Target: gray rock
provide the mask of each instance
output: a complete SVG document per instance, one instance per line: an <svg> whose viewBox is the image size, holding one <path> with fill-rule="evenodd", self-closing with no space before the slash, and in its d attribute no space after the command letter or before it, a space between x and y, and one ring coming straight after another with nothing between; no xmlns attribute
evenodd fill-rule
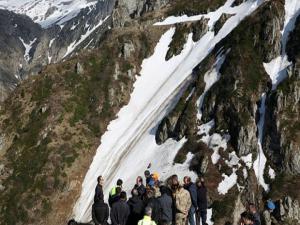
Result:
<svg viewBox="0 0 300 225"><path fill-rule="evenodd" d="M84 69L82 65L78 62L77 61L76 68L76 73L80 75L84 74Z"/></svg>
<svg viewBox="0 0 300 225"><path fill-rule="evenodd" d="M123 48L122 50L124 59L127 60L131 55L131 53L135 51L135 47L131 41L124 43Z"/></svg>

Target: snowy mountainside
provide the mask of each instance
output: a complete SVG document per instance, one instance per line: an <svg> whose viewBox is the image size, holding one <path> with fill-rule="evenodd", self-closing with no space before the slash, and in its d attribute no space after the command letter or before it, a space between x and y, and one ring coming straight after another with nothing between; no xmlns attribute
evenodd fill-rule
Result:
<svg viewBox="0 0 300 225"><path fill-rule="evenodd" d="M300 5L298 0L146 0L120 0L115 2L99 1L94 9L85 8L75 17L63 24L43 29L36 23L29 32L17 32L21 27L13 21L28 17L6 11L14 18L5 34L18 33L12 41L19 48L18 53L24 69L28 65L35 66L40 76L30 76L19 84L4 102L0 112L0 223L5 225L16 224L43 224L50 225L65 224L70 219L85 223L91 223L91 208L97 177L103 174L105 181L104 190L106 201L110 189L120 177L124 182L124 190L129 193L137 176L142 174L149 164L151 172L158 172L163 181L176 172L181 181L184 175L189 175L194 179L203 175L208 189L209 200L208 223L212 225L238 225L241 214L252 201L262 213L267 199L273 199L280 210L280 225L300 224L300 195L297 190L300 186L300 55Z"/></svg>
<svg viewBox="0 0 300 225"><path fill-rule="evenodd" d="M3 54L0 64L0 69L5 72L0 74L2 76L1 89L1 101L3 101L19 82L31 75L38 74L42 67L49 64L58 62L69 57L84 48L93 48L98 44L101 37L111 26L111 14L114 7L114 1L95 1L83 4L86 1L59 2L70 10L74 9L66 4L78 4L82 7L70 14L63 11L60 19L53 23L47 28L42 28L38 23L34 23L30 18L25 15L17 14L8 10L0 10L1 22L2 37L0 40L0 45L5 47L6 51L15 60L12 64ZM8 2L7 3L11 8L14 3L21 4L19 1ZM36 4L37 8L41 3L39 0ZM28 6L34 3L31 2L26 4ZM7 42L7 39L16 40ZM33 10L39 10L31 7L29 8ZM41 9L46 8L41 5Z"/></svg>
<svg viewBox="0 0 300 225"><path fill-rule="evenodd" d="M0 8L12 11L18 14L23 14L29 16L35 23L39 23L43 28L46 28L56 24L61 25L71 19L77 16L81 9L88 7L91 9L95 7L97 0L92 1L84 0L73 0L69 1L63 0L0 0Z"/></svg>

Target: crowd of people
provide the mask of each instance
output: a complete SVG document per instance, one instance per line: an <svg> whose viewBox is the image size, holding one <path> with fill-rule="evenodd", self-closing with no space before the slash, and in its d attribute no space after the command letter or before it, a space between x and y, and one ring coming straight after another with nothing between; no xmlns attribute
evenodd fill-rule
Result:
<svg viewBox="0 0 300 225"><path fill-rule="evenodd" d="M123 189L123 181L118 179L115 186L111 188L109 193L108 204L104 202L104 196L103 191L104 183L104 179L101 175L97 179L97 184L95 189L94 202L92 206L92 218L95 225L108 225L109 218L112 225L201 225L207 225L207 210L208 206L207 191L203 178L199 178L194 182L186 175L181 183L177 175L172 176L164 182L159 181L159 174L155 172L151 174L149 170L144 171L144 179L140 176L136 177L136 182L131 192L131 197L127 200L127 194ZM274 224L275 218L273 217L275 205L270 199L266 205L266 209L263 213L261 222L260 214L257 210L255 205L250 203L247 210L241 214L240 225L270 225ZM77 225L73 219L69 223L73 221Z"/></svg>
<svg viewBox="0 0 300 225"><path fill-rule="evenodd" d="M203 178L198 178L194 184L189 176L183 177L183 182L180 181L177 175L173 175L165 182L160 182L158 173L151 173L148 169L144 173L144 179L140 175L136 179L136 183L131 192L131 197L127 200L127 195L122 187L124 182L120 179L117 180L116 186L112 187L109 193L108 204L104 202L103 188L104 184L104 179L101 175L97 179L97 185L95 189L94 203L92 207L92 214L93 222L97 225L107 225L109 217L112 225L185 225L188 223L192 225L200 224L201 220L202 225L206 225L207 215L207 190L205 186Z"/></svg>

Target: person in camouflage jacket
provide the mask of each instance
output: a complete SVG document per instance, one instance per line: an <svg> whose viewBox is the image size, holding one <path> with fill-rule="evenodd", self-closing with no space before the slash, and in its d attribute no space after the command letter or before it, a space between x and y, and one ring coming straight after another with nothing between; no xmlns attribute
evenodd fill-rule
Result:
<svg viewBox="0 0 300 225"><path fill-rule="evenodd" d="M175 203L175 224L178 225L186 225L187 221L188 213L190 208L192 204L191 200L190 193L186 190L179 184L178 178L175 174L172 178L172 184L173 196Z"/></svg>

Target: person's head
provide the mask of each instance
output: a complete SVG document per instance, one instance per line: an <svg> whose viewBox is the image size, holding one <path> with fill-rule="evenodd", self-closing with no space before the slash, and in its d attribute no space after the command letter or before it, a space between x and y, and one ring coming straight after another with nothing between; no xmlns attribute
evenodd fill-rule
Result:
<svg viewBox="0 0 300 225"><path fill-rule="evenodd" d="M131 193L133 197L140 195L139 194L137 190L138 189L133 188L135 189L132 189Z"/></svg>
<svg viewBox="0 0 300 225"><path fill-rule="evenodd" d="M202 178L198 178L196 181L197 188L198 187L204 187L204 178L200 177Z"/></svg>
<svg viewBox="0 0 300 225"><path fill-rule="evenodd" d="M149 170L146 170L144 173L144 174L146 178L150 177L150 175L151 175Z"/></svg>
<svg viewBox="0 0 300 225"><path fill-rule="evenodd" d="M189 176L185 176L183 180L184 184L187 185L191 183L191 178Z"/></svg>
<svg viewBox="0 0 300 225"><path fill-rule="evenodd" d="M128 200L127 199L127 195L125 191L121 191L120 195L120 199L124 201Z"/></svg>
<svg viewBox="0 0 300 225"><path fill-rule="evenodd" d="M151 188L147 188L146 193L147 198L149 199L154 197L155 195L155 191Z"/></svg>
<svg viewBox="0 0 300 225"><path fill-rule="evenodd" d="M117 186L122 187L123 181L120 179L118 179L117 182Z"/></svg>
<svg viewBox="0 0 300 225"><path fill-rule="evenodd" d="M97 177L97 183L102 186L103 186L104 180L102 176L101 175Z"/></svg>
<svg viewBox="0 0 300 225"><path fill-rule="evenodd" d="M120 187L116 187L116 194L119 195L120 195L121 191L122 193L122 188Z"/></svg>
<svg viewBox="0 0 300 225"><path fill-rule="evenodd" d="M241 214L241 219L242 223L246 225L250 225L253 224L254 219L252 214L246 211Z"/></svg>
<svg viewBox="0 0 300 225"><path fill-rule="evenodd" d="M152 215L152 208L148 206L145 208L145 215L151 217Z"/></svg>
<svg viewBox="0 0 300 225"><path fill-rule="evenodd" d="M159 174L156 172L155 171L152 175L152 178L155 179L153 180L157 182L159 179Z"/></svg>
<svg viewBox="0 0 300 225"><path fill-rule="evenodd" d="M249 203L249 211L254 214L255 213L257 212L256 206L252 203Z"/></svg>
<svg viewBox="0 0 300 225"><path fill-rule="evenodd" d="M136 183L139 187L139 185L143 184L143 178L140 176L139 175L136 179Z"/></svg>
<svg viewBox="0 0 300 225"><path fill-rule="evenodd" d="M172 175L171 180L171 186L172 190L174 190L178 189L180 185L179 186L178 176L176 175Z"/></svg>
<svg viewBox="0 0 300 225"><path fill-rule="evenodd" d="M68 225L77 225L76 221L73 219L72 219L68 221Z"/></svg>

